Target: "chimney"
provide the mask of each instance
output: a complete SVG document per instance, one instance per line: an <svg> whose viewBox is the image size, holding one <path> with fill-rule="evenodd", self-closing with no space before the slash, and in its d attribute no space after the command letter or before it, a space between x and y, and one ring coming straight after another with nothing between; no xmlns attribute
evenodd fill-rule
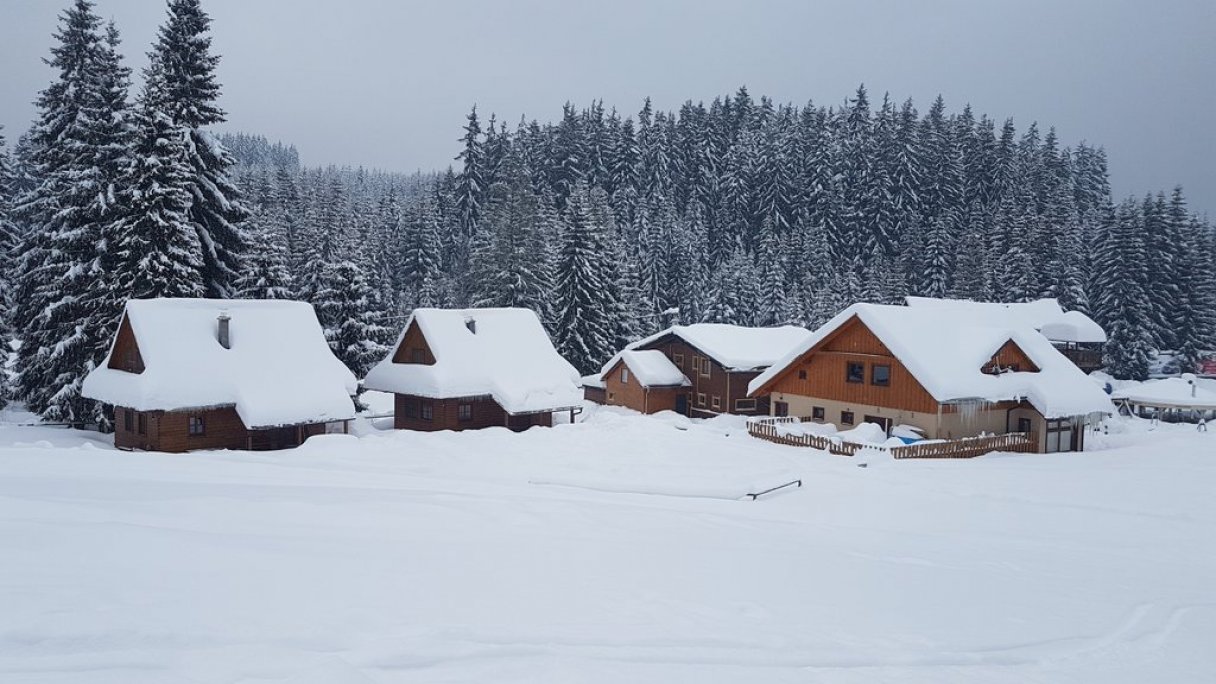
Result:
<svg viewBox="0 0 1216 684"><path fill-rule="evenodd" d="M467 328L471 333L476 334L476 322L474 318L470 316L465 319L465 324Z"/></svg>
<svg viewBox="0 0 1216 684"><path fill-rule="evenodd" d="M230 349L230 318L226 310L222 310L217 318L218 324L218 333L217 337L221 346L226 349Z"/></svg>

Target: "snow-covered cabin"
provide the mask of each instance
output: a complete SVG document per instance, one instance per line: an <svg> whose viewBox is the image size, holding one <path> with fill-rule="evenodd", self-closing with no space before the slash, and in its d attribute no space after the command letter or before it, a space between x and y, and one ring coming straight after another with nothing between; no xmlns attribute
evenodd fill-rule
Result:
<svg viewBox="0 0 1216 684"><path fill-rule="evenodd" d="M314 434L345 431L356 410L350 396L356 391L356 377L332 354L311 305L302 302L265 300L151 299L128 301L108 356L83 381L82 395L115 406L115 444L121 448L180 452L201 449L276 449L296 446Z"/></svg>
<svg viewBox="0 0 1216 684"><path fill-rule="evenodd" d="M867 421L888 430L897 425L913 426L930 439L951 439L989 434L1034 433L1040 452L1082 450L1086 420L1114 410L1108 396L1034 327L1014 318L999 321L954 307L921 308L858 303L841 312L750 384L751 397L770 396L773 416L794 416L847 428Z"/></svg>
<svg viewBox="0 0 1216 684"><path fill-rule="evenodd" d="M1103 366L1103 346L1107 339L1104 329L1094 320L1080 311L1064 311L1056 298L1045 298L1027 302L1005 303L907 296L907 306L918 309L946 309L997 325L1012 323L1038 330L1063 354L1087 374Z"/></svg>
<svg viewBox="0 0 1216 684"><path fill-rule="evenodd" d="M672 410L685 415L705 417L723 413L752 415L768 413L767 399L747 397L747 383L809 336L811 332L801 327L787 326L764 328L711 323L689 325L677 325L630 344L605 364L599 375L604 387L604 403L629 407L645 413Z"/></svg>
<svg viewBox="0 0 1216 684"><path fill-rule="evenodd" d="M1189 373L1180 376L1129 384L1114 391L1111 398L1127 413L1147 418L1162 418L1168 421L1184 421L1193 422L1216 419L1216 391L1203 385L1205 381Z"/></svg>
<svg viewBox="0 0 1216 684"><path fill-rule="evenodd" d="M536 425L551 426L554 413L580 410L582 397L577 370L557 352L535 313L523 308L491 308L454 310L419 308L412 313L389 355L369 371L364 383L367 388L394 393L394 424L397 429L431 430L454 430L499 426L520 430Z"/></svg>

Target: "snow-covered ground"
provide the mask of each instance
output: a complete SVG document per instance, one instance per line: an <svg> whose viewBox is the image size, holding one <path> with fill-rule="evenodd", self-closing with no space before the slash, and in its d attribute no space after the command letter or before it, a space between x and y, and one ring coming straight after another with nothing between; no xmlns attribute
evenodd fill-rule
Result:
<svg viewBox="0 0 1216 684"><path fill-rule="evenodd" d="M835 456L751 440L735 418L699 422L601 408L581 423L514 434L498 428L461 434L389 432L361 423L359 436L322 436L291 452L217 452L171 455L114 451L103 436L39 427L0 427L0 682L388 684L399 682L927 682L1216 682L1216 437L1185 427L1119 420L1083 454L993 455L967 461L899 461ZM797 478L805 485L753 502L743 495Z"/></svg>

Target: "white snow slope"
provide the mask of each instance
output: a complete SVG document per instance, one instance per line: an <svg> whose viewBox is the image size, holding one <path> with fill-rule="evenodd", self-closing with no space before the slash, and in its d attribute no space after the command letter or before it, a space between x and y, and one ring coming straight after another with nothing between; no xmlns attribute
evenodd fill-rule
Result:
<svg viewBox="0 0 1216 684"><path fill-rule="evenodd" d="M175 455L115 452L101 436L46 428L0 427L0 681L87 684L526 682L834 682L1014 683L1039 682L1216 682L1216 438L1183 426L1089 438L1093 453L990 456L968 461L900 461L841 457L752 440L733 417L693 423L664 414L651 418L607 408L587 412L587 422L515 434L499 428L466 433L381 432L361 424L362 436L318 436L298 450L273 453L212 452ZM806 486L752 502L741 495L800 477Z"/></svg>

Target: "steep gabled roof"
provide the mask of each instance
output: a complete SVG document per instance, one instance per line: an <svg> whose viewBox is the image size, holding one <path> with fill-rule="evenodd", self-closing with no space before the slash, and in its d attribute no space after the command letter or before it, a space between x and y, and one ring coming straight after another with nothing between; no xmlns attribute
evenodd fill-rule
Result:
<svg viewBox="0 0 1216 684"><path fill-rule="evenodd" d="M908 307L920 310L947 310L966 315L974 320L996 325L1013 325L1032 328L1039 331L1050 340L1060 342L1091 343L1104 343L1107 338L1101 326L1083 313L1078 311L1065 312L1055 298L1045 298L1027 302L1007 303L908 296L906 300Z"/></svg>
<svg viewBox="0 0 1216 684"><path fill-rule="evenodd" d="M784 356L787 351L809 337L811 333L804 328L793 326L767 327L747 327L727 324L709 323L699 323L690 325L677 325L627 345L627 350L640 349L671 334L703 352L724 368L734 371L751 371L765 368ZM618 359L615 355L609 364L614 365ZM606 365L602 371L606 371L612 366Z"/></svg>
<svg viewBox="0 0 1216 684"><path fill-rule="evenodd" d="M84 379L82 395L110 404L141 410L182 410L233 405L248 429L351 419L355 414L351 397L357 387L353 374L332 354L311 305L302 302L265 300L154 299L128 301L123 318L131 326L145 369L137 374L110 367L110 356ZM230 317L230 348L226 349L217 341L218 318L223 311Z"/></svg>
<svg viewBox="0 0 1216 684"><path fill-rule="evenodd" d="M572 365L559 355L534 312L523 308L447 309L420 308L412 313L391 353L368 373L364 385L371 389L440 399L489 395L508 412L515 414L563 409L581 405L580 377ZM412 325L417 325L435 359L435 364L394 363L393 358Z"/></svg>
<svg viewBox="0 0 1216 684"><path fill-rule="evenodd" d="M677 366L660 350L626 350L613 357L616 361L611 363L606 367L605 374L613 369L619 362L625 364L636 379L638 383L645 387L659 387L690 386L691 382Z"/></svg>
<svg viewBox="0 0 1216 684"><path fill-rule="evenodd" d="M1053 418L1111 412L1112 406L1104 392L1036 330L1014 319L1001 326L988 317L974 318L964 311L948 307L922 309L900 306L856 304L843 311L749 384L750 394L761 392L795 363L826 341L834 332L855 319L861 321L892 353L938 403L973 400L990 401L1027 400L1046 417ZM1038 368L1038 372L1009 372L998 375L985 374L980 369L1010 340L1017 345Z"/></svg>

